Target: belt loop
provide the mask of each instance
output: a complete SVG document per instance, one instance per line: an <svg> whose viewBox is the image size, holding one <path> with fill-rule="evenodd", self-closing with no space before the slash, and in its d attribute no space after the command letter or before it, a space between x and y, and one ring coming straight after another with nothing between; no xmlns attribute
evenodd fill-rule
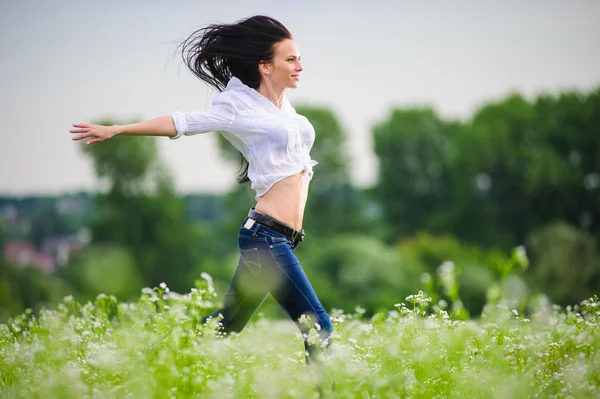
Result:
<svg viewBox="0 0 600 399"><path fill-rule="evenodd" d="M260 212L255 210L255 212L259 214L257 221L258 223L262 223L262 222L265 217L265 215L264 214Z"/></svg>
<svg viewBox="0 0 600 399"><path fill-rule="evenodd" d="M253 225L250 230L252 231L252 236L255 237L258 229L261 225L257 220Z"/></svg>

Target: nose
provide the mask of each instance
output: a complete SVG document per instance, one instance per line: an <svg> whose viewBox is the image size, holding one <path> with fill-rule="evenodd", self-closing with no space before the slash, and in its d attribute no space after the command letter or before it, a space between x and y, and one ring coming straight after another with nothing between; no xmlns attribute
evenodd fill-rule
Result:
<svg viewBox="0 0 600 399"><path fill-rule="evenodd" d="M296 67L295 69L299 72L303 70L303 69L302 65L300 61L296 61Z"/></svg>

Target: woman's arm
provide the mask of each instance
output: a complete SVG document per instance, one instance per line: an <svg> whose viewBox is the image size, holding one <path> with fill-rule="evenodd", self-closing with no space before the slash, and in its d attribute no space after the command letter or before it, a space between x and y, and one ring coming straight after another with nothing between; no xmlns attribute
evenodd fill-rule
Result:
<svg viewBox="0 0 600 399"><path fill-rule="evenodd" d="M235 118L235 108L229 104L219 104L201 111L182 113L184 112L175 112L169 115L162 116L149 120L131 124L106 126L80 123L73 125L74 129L69 131L80 134L71 139L78 140L92 138L86 142L90 145L107 140L117 135L150 136L166 136L173 140L182 136L221 130L226 130L232 125Z"/></svg>
<svg viewBox="0 0 600 399"><path fill-rule="evenodd" d="M150 120L124 125L118 125L117 134L124 135L162 136L168 136L172 137L177 134L172 115L165 115Z"/></svg>
<svg viewBox="0 0 600 399"><path fill-rule="evenodd" d="M90 145L107 140L117 135L152 136L162 136L175 137L177 134L172 115L166 115L149 120L131 124L106 126L93 124L78 123L73 125L74 128L69 130L72 133L81 133L71 139L75 141L87 138L93 138L86 143Z"/></svg>

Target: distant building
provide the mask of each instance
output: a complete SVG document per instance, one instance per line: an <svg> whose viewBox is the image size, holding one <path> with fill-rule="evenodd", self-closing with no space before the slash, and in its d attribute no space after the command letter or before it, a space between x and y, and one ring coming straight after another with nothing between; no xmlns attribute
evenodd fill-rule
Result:
<svg viewBox="0 0 600 399"><path fill-rule="evenodd" d="M22 265L31 264L35 256L36 251L34 246L32 242L27 240L6 240L3 251L4 255L4 259L7 261L16 263Z"/></svg>
<svg viewBox="0 0 600 399"><path fill-rule="evenodd" d="M68 263L70 258L73 254L82 250L86 246L89 241L89 237L85 233L86 228L81 230L83 231L76 235L55 237L49 237L44 240L42 244L42 252L54 254L57 266L63 266Z"/></svg>
<svg viewBox="0 0 600 399"><path fill-rule="evenodd" d="M47 274L52 273L56 268L56 259L52 254L45 251L36 251L34 244L28 240L9 240L5 242L3 250L5 261L23 266L32 266Z"/></svg>
<svg viewBox="0 0 600 399"><path fill-rule="evenodd" d="M65 195L56 198L55 208L58 214L80 214L85 212L86 203L83 198L77 196Z"/></svg>

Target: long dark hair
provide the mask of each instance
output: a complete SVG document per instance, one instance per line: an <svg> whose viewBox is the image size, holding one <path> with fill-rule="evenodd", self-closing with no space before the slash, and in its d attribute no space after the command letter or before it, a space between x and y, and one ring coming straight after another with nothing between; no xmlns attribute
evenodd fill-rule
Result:
<svg viewBox="0 0 600 399"><path fill-rule="evenodd" d="M292 39L292 35L283 24L272 18L261 15L256 15L236 22L232 24L213 24L195 31L180 45L183 61L192 73L197 77L221 93L233 75L246 85L257 90L262 79L257 65L264 62L269 63L273 61L275 52L274 45L284 39ZM248 177L248 163L241 153L240 173L237 177L237 181L241 184L250 181Z"/></svg>

